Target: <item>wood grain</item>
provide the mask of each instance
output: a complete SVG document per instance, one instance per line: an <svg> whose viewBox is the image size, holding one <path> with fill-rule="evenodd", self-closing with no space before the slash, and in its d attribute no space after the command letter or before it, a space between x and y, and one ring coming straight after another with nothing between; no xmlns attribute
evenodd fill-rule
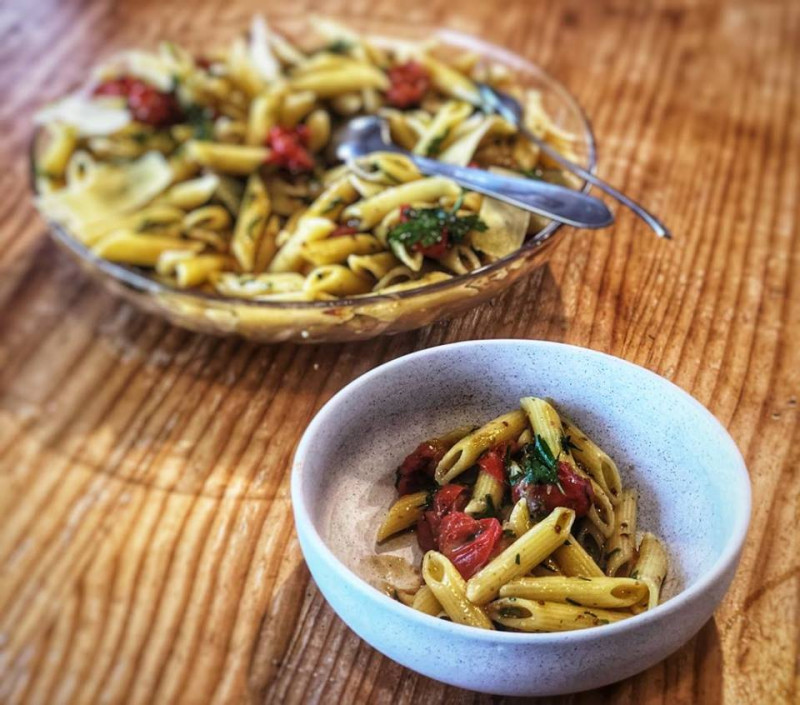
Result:
<svg viewBox="0 0 800 705"><path fill-rule="evenodd" d="M166 37L181 38L198 50L210 35L225 40L243 27L259 3L234 0L195 3L11 0L0 5L0 152L4 165L0 180L0 703L496 702L416 676L367 647L334 616L310 580L295 539L288 494L288 469L294 446L314 411L347 382L383 361L423 347L472 338L515 337L559 340L607 351L653 369L691 392L724 422L744 452L755 485L752 527L735 584L714 619L681 651L639 676L598 691L544 701L554 703L797 703L800 632L800 443L797 402L800 391L800 248L797 243L800 187L800 7L795 2L570 0L413 0L295 1L285 12L325 11L445 25L483 35L537 60L572 89L592 117L600 145L600 173L666 217L676 241L660 243L626 212L608 233L566 233L546 266L489 305L420 332L353 345L272 348L190 334L139 313L90 284L51 244L29 201L26 154L32 110L76 83L101 53Z"/></svg>

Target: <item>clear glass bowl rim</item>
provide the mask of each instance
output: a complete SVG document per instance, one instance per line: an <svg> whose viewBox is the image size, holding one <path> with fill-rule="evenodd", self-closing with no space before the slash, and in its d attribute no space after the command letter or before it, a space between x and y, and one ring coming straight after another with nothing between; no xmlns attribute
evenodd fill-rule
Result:
<svg viewBox="0 0 800 705"><path fill-rule="evenodd" d="M77 257L127 287L157 296L183 297L210 304L252 307L267 310L291 310L336 309L344 307L360 308L375 304L395 302L447 291L483 278L524 256L530 250L537 249L554 235L563 224L551 220L545 227L513 253L466 274L454 276L446 280L417 288L388 294L378 294L321 301L267 301L233 297L175 287L152 278L131 266L115 263L98 256L75 238L61 224L45 218L53 235ZM505 48L470 34L454 30L438 28L433 30L433 36L448 45L470 50L543 79L580 117L583 125L587 162L585 168L591 173L595 173L597 163L595 138L589 118L577 100L563 84L536 64ZM30 150L30 174L33 193L37 196L35 169L36 142L40 132L37 128L32 136ZM591 185L585 181L580 191L587 193Z"/></svg>

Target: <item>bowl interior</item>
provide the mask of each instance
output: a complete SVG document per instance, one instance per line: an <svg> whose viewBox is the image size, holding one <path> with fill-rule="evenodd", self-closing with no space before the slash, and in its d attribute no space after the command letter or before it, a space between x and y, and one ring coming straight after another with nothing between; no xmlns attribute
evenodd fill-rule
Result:
<svg viewBox="0 0 800 705"><path fill-rule="evenodd" d="M558 344L529 341L485 341L435 348L394 361L362 377L337 395L320 413L306 435L295 472L302 473L301 498L317 532L332 553L357 576L376 586L377 578L375 531L394 498L394 469L420 441L463 425L479 424L517 406L521 395L550 396L618 462L624 485L636 487L639 494L639 531L650 530L665 540L671 563L663 594L667 600L688 587L709 571L741 533L749 512L749 486L741 457L733 441L712 415L682 390L656 375L634 365L603 354ZM406 535L377 549L381 553L419 559L414 539Z"/></svg>

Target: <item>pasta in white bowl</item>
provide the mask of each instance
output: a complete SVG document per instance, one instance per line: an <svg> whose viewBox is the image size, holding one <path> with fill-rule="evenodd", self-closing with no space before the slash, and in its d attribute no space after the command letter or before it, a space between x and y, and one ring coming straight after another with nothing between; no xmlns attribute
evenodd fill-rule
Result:
<svg viewBox="0 0 800 705"><path fill-rule="evenodd" d="M400 497L393 503L379 527L376 538L379 543L413 528L423 556L421 571L422 581L417 591L408 591L386 582L387 592L409 606L456 622L485 629L504 628L525 631L562 631L611 624L657 605L668 568L667 550L655 536L648 532L636 546L637 496L633 488L624 488L615 462L572 422L564 419L549 400L524 396L519 408L468 431L464 429L422 442L397 468L395 484Z"/></svg>
<svg viewBox="0 0 800 705"><path fill-rule="evenodd" d="M420 28L411 37L361 21L363 33L329 20L266 22L257 17L248 35L221 49L192 53L168 41L153 51L131 50L101 63L81 91L39 112L33 163L38 208L53 226L57 240L97 273L114 278L114 290L186 327L263 339L309 341L357 338L419 326L488 298L534 267L557 225L462 188L442 177L425 177L400 154L377 153L347 164L334 163L325 149L336 126L359 114L379 114L387 121L394 141L410 150L452 163L512 171L518 176L581 186L572 176L557 169L506 122L481 110L475 86L480 79L516 94L527 106L527 126L571 158L593 168L593 137L578 107L560 86L522 59L472 38Z"/></svg>
<svg viewBox="0 0 800 705"><path fill-rule="evenodd" d="M391 658L426 675L468 689L508 695L550 695L598 687L642 671L679 648L708 621L730 584L747 531L750 497L748 474L733 441L708 411L672 383L630 363L589 350L547 342L506 340L464 342L420 351L385 364L349 384L322 408L301 439L292 470L292 500L300 546L315 582L332 607L357 634ZM505 485L501 500L494 500L493 474L499 465ZM438 544L418 547L425 530ZM508 456L491 451L505 443L512 444ZM426 437L435 441L404 458ZM520 403L520 391L536 394Z"/></svg>

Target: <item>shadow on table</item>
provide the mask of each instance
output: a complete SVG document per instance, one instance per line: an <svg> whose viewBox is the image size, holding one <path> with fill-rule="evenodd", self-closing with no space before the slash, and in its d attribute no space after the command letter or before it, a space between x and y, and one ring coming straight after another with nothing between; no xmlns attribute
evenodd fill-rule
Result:
<svg viewBox="0 0 800 705"><path fill-rule="evenodd" d="M563 338L566 327L560 290L547 263L494 300L460 316L413 332L356 343L317 345L261 345L236 338L218 338L184 331L111 296L88 278L48 240L43 240L4 293L5 316L0 317L0 335L9 341L0 376L0 411L14 424L17 436L35 442L43 454L69 459L69 466L98 471L126 482L184 493L272 498L303 430L322 404L351 380L383 362L416 350L459 340L496 337Z"/></svg>

